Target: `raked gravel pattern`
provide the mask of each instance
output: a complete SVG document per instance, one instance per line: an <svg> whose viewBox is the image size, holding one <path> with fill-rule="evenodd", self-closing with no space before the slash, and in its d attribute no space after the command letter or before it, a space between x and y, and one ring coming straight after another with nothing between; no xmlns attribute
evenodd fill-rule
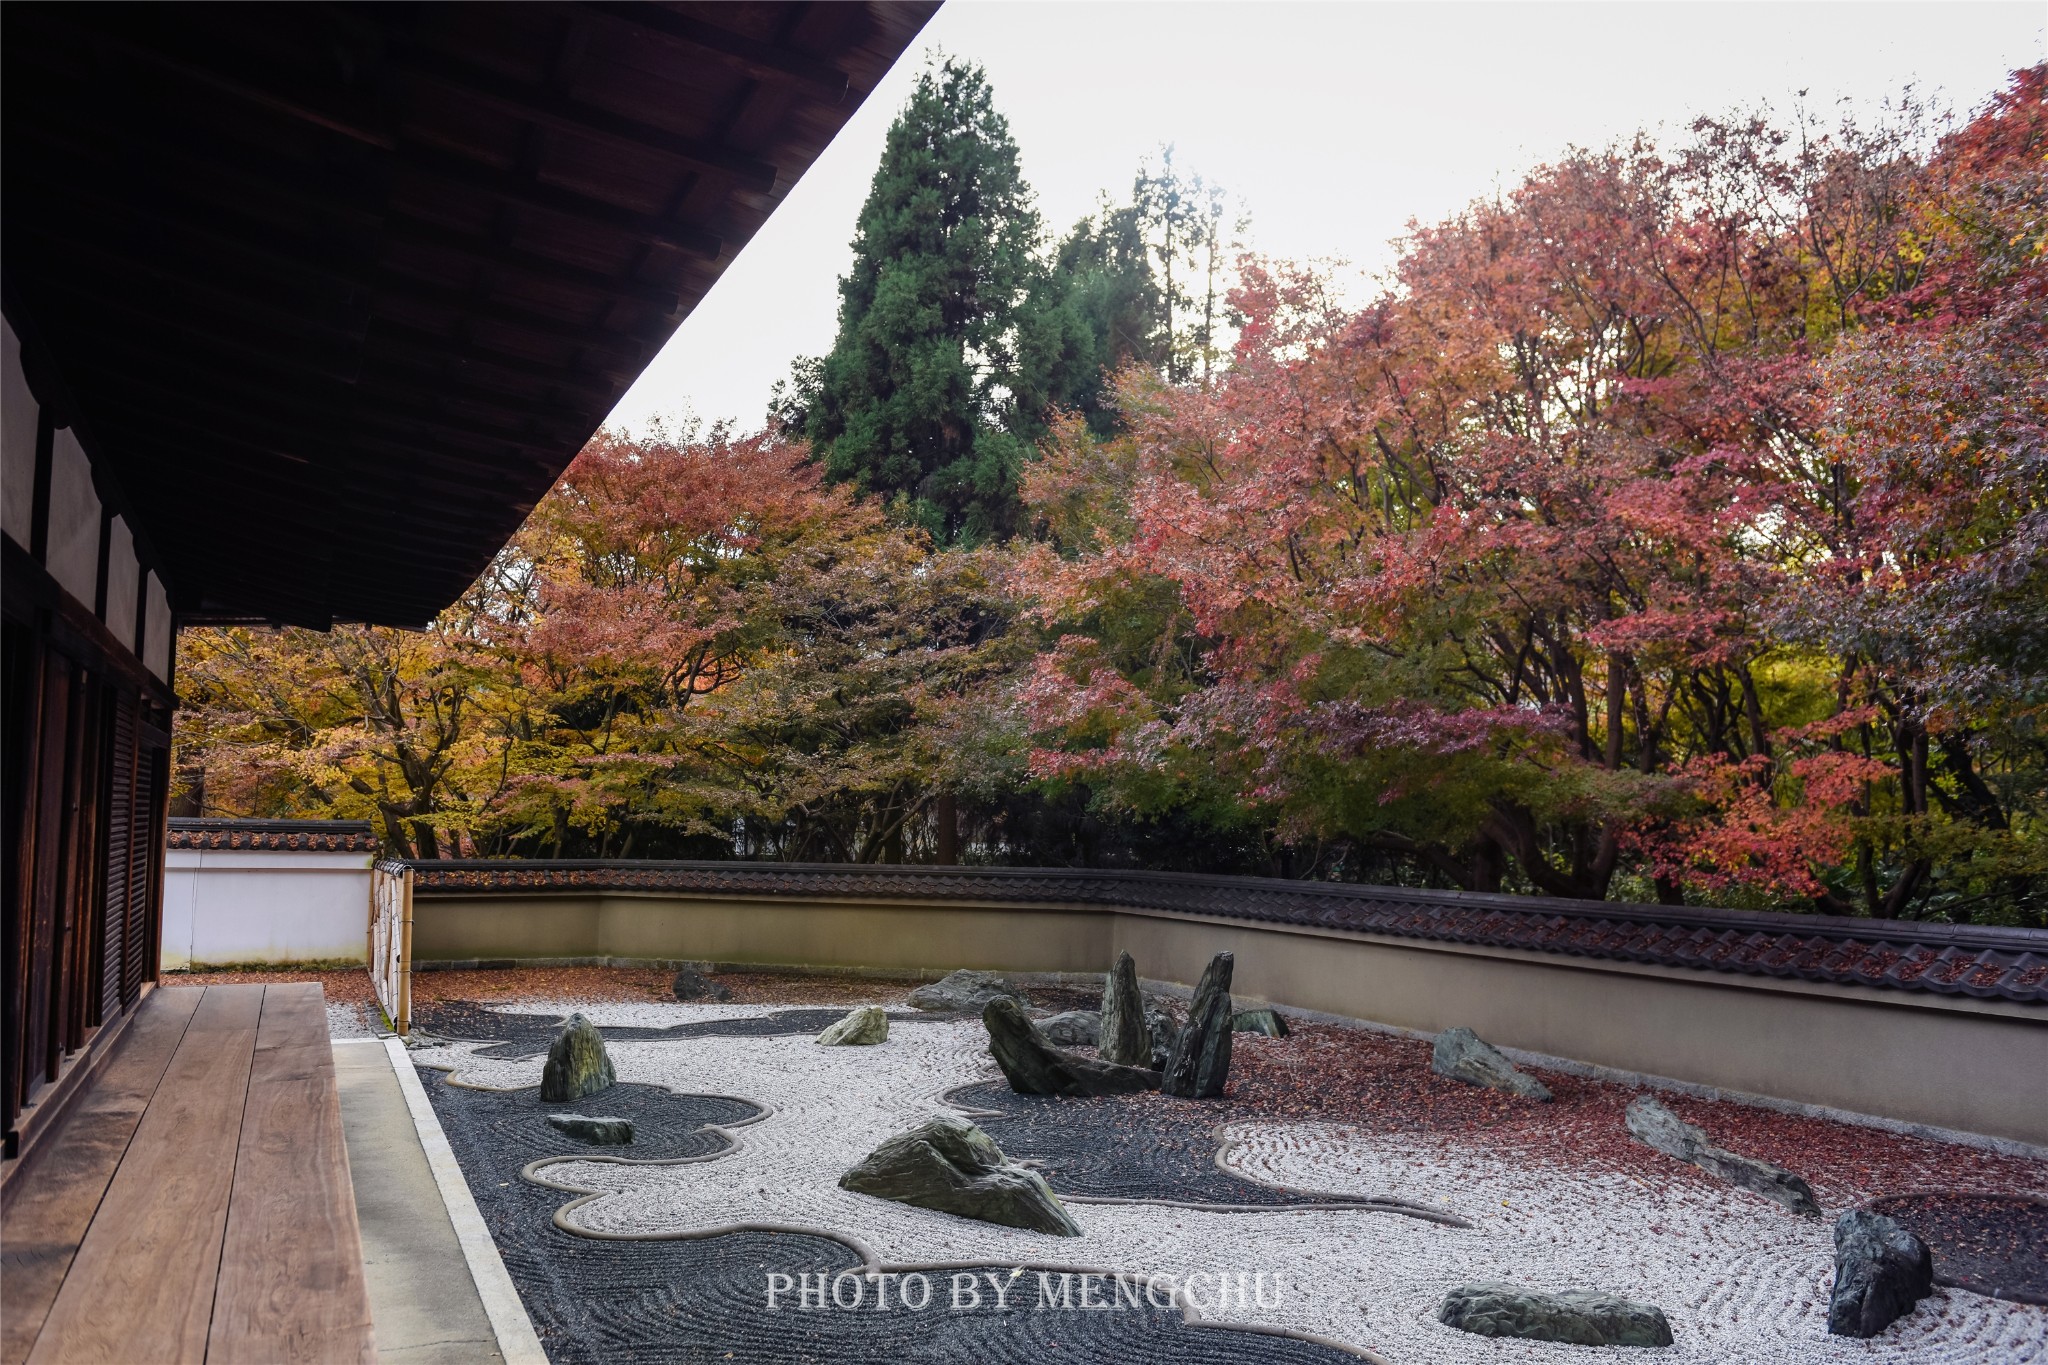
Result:
<svg viewBox="0 0 2048 1365"><path fill-rule="evenodd" d="M1373 1351L1398 1365L1452 1365L1611 1359L1699 1362L1888 1362L1936 1365L2048 1362L2048 1311L1944 1288L1874 1342L1827 1337L1824 1312L1832 1271L1831 1219L1802 1219L1736 1190L1650 1187L1607 1172L1496 1159L1470 1140L1418 1135L1371 1135L1334 1124L1241 1123L1222 1128L1219 1162L1245 1180L1355 1199L1393 1197L1435 1206L1475 1224L1466 1230L1381 1212L1274 1209L1231 1213L1157 1205L1072 1204L1083 1238L1059 1238L974 1222L842 1191L837 1178L879 1143L942 1107L948 1091L995 1076L978 1020L892 1020L889 1042L875 1047L823 1048L804 1035L610 1043L619 1078L685 1093L742 1097L771 1111L759 1121L726 1130L735 1145L716 1159L669 1164L578 1158L535 1163L528 1176L562 1190L560 1223L597 1237L693 1236L744 1223L813 1229L851 1240L892 1269L953 1263L1094 1268L1142 1274L1257 1271L1282 1280L1279 1306L1210 1308L1205 1319L1293 1329ZM1657 1303L1670 1317L1677 1345L1658 1352L1478 1338L1438 1325L1434 1313L1448 1287L1493 1278L1540 1288L1596 1287ZM577 1006L601 1026L652 1028L773 1013L775 1006L494 1002L503 1011L558 1013ZM464 1042L415 1049L415 1062L452 1071L455 1084L492 1087L537 1086L542 1059L477 1057L483 1045ZM1259 1358L1260 1337L1243 1336L1246 1360Z"/></svg>

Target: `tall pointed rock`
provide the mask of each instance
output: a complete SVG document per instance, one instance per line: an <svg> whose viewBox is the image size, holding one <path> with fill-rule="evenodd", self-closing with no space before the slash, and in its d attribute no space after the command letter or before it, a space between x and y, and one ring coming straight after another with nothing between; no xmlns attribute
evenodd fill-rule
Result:
<svg viewBox="0 0 2048 1365"><path fill-rule="evenodd" d="M1133 958L1128 951L1120 951L1114 966L1106 978L1102 1000L1098 1054L1102 1060L1121 1065L1149 1067L1153 1060L1151 1042Z"/></svg>
<svg viewBox="0 0 2048 1365"><path fill-rule="evenodd" d="M1231 1057L1234 1013L1230 990L1234 961L1232 952L1217 953L1202 975L1193 996L1188 1017L1166 1061L1161 1087L1163 1094L1200 1098L1222 1097Z"/></svg>
<svg viewBox="0 0 2048 1365"><path fill-rule="evenodd" d="M543 1102L563 1102L573 1100L608 1089L616 1082L615 1070L599 1030L587 1017L578 1012L568 1015L552 1044L544 1067L539 1096Z"/></svg>

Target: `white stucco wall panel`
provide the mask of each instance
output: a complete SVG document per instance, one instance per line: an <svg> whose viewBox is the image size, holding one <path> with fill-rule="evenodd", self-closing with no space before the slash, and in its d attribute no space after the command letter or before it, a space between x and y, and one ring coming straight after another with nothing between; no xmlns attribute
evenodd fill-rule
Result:
<svg viewBox="0 0 2048 1365"><path fill-rule="evenodd" d="M365 853L321 853L236 850L171 850L166 855L162 965L167 970L198 965L255 962L365 961L372 855Z"/></svg>
<svg viewBox="0 0 2048 1365"><path fill-rule="evenodd" d="M55 432L51 476L49 536L45 567L70 595L89 610L96 596L101 505L92 481L91 468L85 452L69 428Z"/></svg>
<svg viewBox="0 0 2048 1365"><path fill-rule="evenodd" d="M102 619L115 638L132 649L136 648L136 611L140 571L135 555L132 535L124 520L118 515L111 520L107 569L106 607Z"/></svg>
<svg viewBox="0 0 2048 1365"><path fill-rule="evenodd" d="M148 579L141 657L146 667L161 681L170 681L174 638L174 626L166 592L162 583L152 572Z"/></svg>
<svg viewBox="0 0 2048 1365"><path fill-rule="evenodd" d="M0 321L0 528L22 548L28 548L31 538L35 446L39 409L27 384L21 363L19 342L11 327Z"/></svg>

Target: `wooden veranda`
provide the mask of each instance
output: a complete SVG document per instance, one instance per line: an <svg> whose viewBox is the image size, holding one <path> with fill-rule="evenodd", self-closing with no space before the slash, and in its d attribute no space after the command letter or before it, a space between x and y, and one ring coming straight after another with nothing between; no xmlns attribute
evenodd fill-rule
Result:
<svg viewBox="0 0 2048 1365"><path fill-rule="evenodd" d="M317 984L175 987L153 991L137 1010L92 1082L7 1193L4 1275L0 1275L0 1357L9 1365L24 1361L368 1362L375 1359L370 1310L322 992Z"/></svg>

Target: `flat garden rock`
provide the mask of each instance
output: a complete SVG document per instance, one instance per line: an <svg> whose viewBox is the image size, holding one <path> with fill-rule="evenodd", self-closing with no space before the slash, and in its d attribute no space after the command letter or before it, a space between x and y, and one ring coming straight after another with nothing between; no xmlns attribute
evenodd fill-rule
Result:
<svg viewBox="0 0 2048 1365"><path fill-rule="evenodd" d="M1140 993L1133 957L1128 951L1120 951L1113 967L1106 977L1100 1015L1098 1052L1103 1060L1123 1065L1143 1066L1152 1065L1152 1050L1145 1003Z"/></svg>
<svg viewBox="0 0 2048 1365"><path fill-rule="evenodd" d="M616 1074L601 1035L595 1025L579 1012L569 1015L550 1047L540 1086L540 1100L552 1103L570 1101L610 1088L616 1082Z"/></svg>
<svg viewBox="0 0 2048 1365"><path fill-rule="evenodd" d="M938 1114L912 1131L885 1141L839 1181L841 1188L962 1217L1061 1236L1081 1236L1081 1231L1039 1174L1008 1161L994 1141L974 1125L955 1115Z"/></svg>
<svg viewBox="0 0 2048 1365"><path fill-rule="evenodd" d="M1257 1033L1268 1037L1281 1038L1288 1036L1289 1030L1284 1018L1268 1007L1238 1012L1233 1016L1233 1031Z"/></svg>
<svg viewBox="0 0 2048 1365"><path fill-rule="evenodd" d="M634 1126L631 1120L618 1117L571 1114L547 1114L545 1119L551 1126L580 1141L593 1145L628 1145L633 1142Z"/></svg>
<svg viewBox="0 0 2048 1365"><path fill-rule="evenodd" d="M1519 1070L1497 1049L1482 1040L1469 1028L1453 1027L1437 1035L1432 1056L1432 1069L1439 1074L1468 1083L1494 1089L1545 1102L1552 1100L1552 1093L1540 1082Z"/></svg>
<svg viewBox="0 0 2048 1365"><path fill-rule="evenodd" d="M1091 1096L1131 1093L1160 1088L1160 1077L1151 1071L1077 1056L1059 1048L1023 1013L1014 1000L999 996L984 1007L983 1020L989 1036L989 1049L1016 1094Z"/></svg>
<svg viewBox="0 0 2048 1365"><path fill-rule="evenodd" d="M830 1046L861 1046L881 1044L887 1040L889 1028L887 1015L880 1006L858 1007L822 1031L815 1040L818 1044Z"/></svg>
<svg viewBox="0 0 2048 1365"><path fill-rule="evenodd" d="M689 967L679 969L672 981L672 992L677 1001L723 1003L731 1000L731 992L727 987L710 979L697 969Z"/></svg>
<svg viewBox="0 0 2048 1365"><path fill-rule="evenodd" d="M1439 1321L1458 1330L1490 1337L1508 1337L1591 1346L1663 1347L1675 1344L1668 1321L1661 1308L1597 1290L1538 1291L1502 1283L1479 1283L1457 1287L1448 1294L1438 1313Z"/></svg>
<svg viewBox="0 0 2048 1365"><path fill-rule="evenodd" d="M916 1009L932 1012L980 1012L992 999L1005 998L1021 1002L1021 996L1009 982L992 973L963 969L951 973L940 980L912 990L907 997L908 1003Z"/></svg>
<svg viewBox="0 0 2048 1365"><path fill-rule="evenodd" d="M1217 953L1205 970L1195 990L1188 1017L1165 1062L1160 1088L1163 1093L1182 1097L1215 1098L1223 1096L1231 1057L1234 1012L1229 991L1234 965L1233 953Z"/></svg>
<svg viewBox="0 0 2048 1365"><path fill-rule="evenodd" d="M1873 1338L1908 1313L1933 1290L1932 1257L1925 1243L1892 1218L1865 1210L1853 1210L1841 1216L1835 1227L1835 1277L1828 1310L1828 1333L1857 1338Z"/></svg>
<svg viewBox="0 0 2048 1365"><path fill-rule="evenodd" d="M1625 1113L1625 1122L1632 1136L1654 1149L1694 1165L1731 1184L1769 1198L1797 1214L1818 1216L1821 1211L1809 1183L1791 1171L1760 1159L1743 1156L1714 1145L1702 1128L1685 1122L1652 1096L1643 1095L1631 1103Z"/></svg>
<svg viewBox="0 0 2048 1365"><path fill-rule="evenodd" d="M1102 1016L1097 1011L1077 1010L1056 1014L1037 1022L1042 1032L1054 1043L1062 1047L1099 1046Z"/></svg>

